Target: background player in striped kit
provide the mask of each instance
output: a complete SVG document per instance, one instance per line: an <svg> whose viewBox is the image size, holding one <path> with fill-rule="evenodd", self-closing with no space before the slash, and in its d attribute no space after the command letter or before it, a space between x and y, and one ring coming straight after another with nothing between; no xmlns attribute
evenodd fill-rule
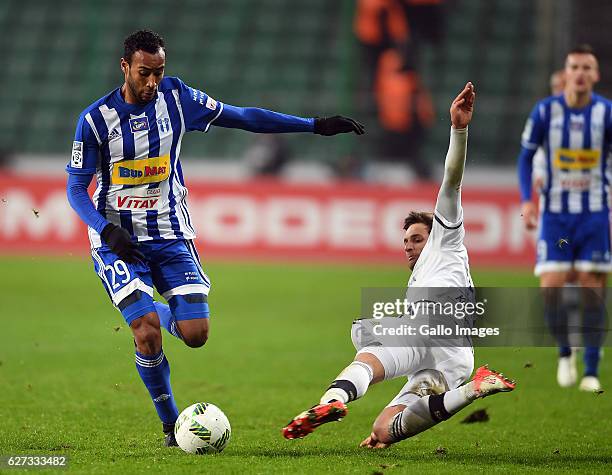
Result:
<svg viewBox="0 0 612 475"><path fill-rule="evenodd" d="M562 94L546 98L536 104L525 126L519 158L519 175L523 215L527 229L535 229L538 222L538 212L531 198L532 159L539 146L545 151L545 165L539 204L539 232L535 272L544 288L546 318L559 344L559 356L558 381L563 386L573 385L577 380L574 357L568 339L566 309L562 302L562 288L571 269L576 269L579 285L584 288L582 332L585 336L585 371L579 389L588 390L599 390L598 369L602 333L596 330L603 326L605 315L603 303L606 275L612 268L610 254L608 175L608 155L612 138L612 119L610 101L593 93L593 88L599 79L598 61L589 45L581 45L568 53L565 64L565 87Z"/></svg>
<svg viewBox="0 0 612 475"><path fill-rule="evenodd" d="M339 116L324 118L303 118L256 108L241 108L222 103L172 77L164 77L165 45L159 34L141 29L126 38L120 65L124 75L124 84L86 108L79 117L70 162L66 168L69 175L67 189L69 202L88 227L95 269L111 299L132 330L136 347L136 367L150 394L162 423L167 445L177 445L172 431L178 412L171 389L169 363L162 350L161 326L191 347L202 347L208 338L209 320L208 295L211 283L201 266L193 241L196 235L192 225L186 200L187 193L179 160L181 141L185 132L196 130L207 132L211 125L234 128L263 133L306 132L327 135L352 132L363 135L364 127L354 120ZM97 184L92 203L86 190L95 173ZM168 305L153 300L154 287L168 301Z"/></svg>

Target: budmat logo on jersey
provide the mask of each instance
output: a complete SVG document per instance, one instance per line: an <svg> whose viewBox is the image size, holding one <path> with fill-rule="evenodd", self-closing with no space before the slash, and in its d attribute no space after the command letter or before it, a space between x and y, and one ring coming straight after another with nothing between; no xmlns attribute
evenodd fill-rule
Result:
<svg viewBox="0 0 612 475"><path fill-rule="evenodd" d="M148 119L145 115L145 117L133 118L129 120L131 131L133 133L135 133L143 131L148 131L149 129Z"/></svg>
<svg viewBox="0 0 612 475"><path fill-rule="evenodd" d="M126 160L115 163L113 168L112 179L112 184L129 185L135 185L160 182L168 178L169 174L169 167L170 157L168 154L163 156L137 160Z"/></svg>
<svg viewBox="0 0 612 475"><path fill-rule="evenodd" d="M74 141L73 143L71 159L71 167L76 168L82 168L83 164L83 142L79 141Z"/></svg>
<svg viewBox="0 0 612 475"><path fill-rule="evenodd" d="M154 209L158 208L161 192L161 188L147 188L140 190L133 188L119 191L117 195L117 209L121 210Z"/></svg>
<svg viewBox="0 0 612 475"><path fill-rule="evenodd" d="M556 150L554 160L553 162L555 167L559 169L578 170L585 170L594 168L598 166L600 162L600 151L593 149L576 149L560 148Z"/></svg>

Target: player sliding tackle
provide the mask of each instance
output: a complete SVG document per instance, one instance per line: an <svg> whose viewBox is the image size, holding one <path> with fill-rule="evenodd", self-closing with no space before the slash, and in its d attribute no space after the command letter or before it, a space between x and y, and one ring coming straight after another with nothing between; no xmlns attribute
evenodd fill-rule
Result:
<svg viewBox="0 0 612 475"><path fill-rule="evenodd" d="M295 417L282 431L286 439L302 438L322 424L340 419L347 414L346 404L363 396L371 384L403 376L408 377L408 382L374 422L371 434L361 443L362 447L381 448L415 435L450 417L477 399L515 389L515 383L485 366L478 368L473 379L465 384L473 370L473 351L471 344L454 346L436 345L421 339L419 344L389 346L360 340L353 331L353 341L358 351L354 361L341 372L321 398L320 403ZM412 274L408 286L407 296L417 288L446 287L450 295L472 293L473 285L469 270L467 251L463 243L465 235L460 193L467 148L467 127L471 120L475 97L474 86L469 81L463 90L452 103L450 113L452 126L449 148L445 164L445 174L439 193L434 213L412 212L405 220L404 248Z"/></svg>

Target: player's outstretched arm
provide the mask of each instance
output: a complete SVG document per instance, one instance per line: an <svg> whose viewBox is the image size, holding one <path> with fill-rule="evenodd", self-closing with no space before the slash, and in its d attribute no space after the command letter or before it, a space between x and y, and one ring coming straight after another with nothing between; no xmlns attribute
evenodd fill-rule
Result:
<svg viewBox="0 0 612 475"><path fill-rule="evenodd" d="M328 136L353 132L361 136L365 131L364 126L358 122L348 117L338 116L323 118L304 118L254 107L238 107L223 103L223 109L213 125L230 128L237 128L257 133L276 133L309 132Z"/></svg>
<svg viewBox="0 0 612 475"><path fill-rule="evenodd" d="M445 162L445 171L436 206L436 210L447 220L455 223L459 218L461 212L460 201L460 193L466 157L468 133L467 129L472 117L475 95L473 84L469 81L459 95L455 98L450 107L451 127L450 143Z"/></svg>
<svg viewBox="0 0 612 475"><path fill-rule="evenodd" d="M332 136L341 133L348 133L353 132L359 135L365 134L365 127L360 123L350 118L338 115L330 117L318 117L314 119L314 133L317 134L327 136Z"/></svg>

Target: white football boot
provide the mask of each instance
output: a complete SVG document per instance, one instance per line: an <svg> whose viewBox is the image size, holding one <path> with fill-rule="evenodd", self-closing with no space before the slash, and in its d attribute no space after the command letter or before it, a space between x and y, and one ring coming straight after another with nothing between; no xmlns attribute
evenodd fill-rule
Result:
<svg viewBox="0 0 612 475"><path fill-rule="evenodd" d="M571 355L566 357L560 357L558 362L557 375L557 381L560 387L569 387L577 383L577 379L576 360L575 353L572 351Z"/></svg>
<svg viewBox="0 0 612 475"><path fill-rule="evenodd" d="M601 385L597 377L593 376L584 376L581 381L579 387L581 391L592 392L601 391Z"/></svg>

